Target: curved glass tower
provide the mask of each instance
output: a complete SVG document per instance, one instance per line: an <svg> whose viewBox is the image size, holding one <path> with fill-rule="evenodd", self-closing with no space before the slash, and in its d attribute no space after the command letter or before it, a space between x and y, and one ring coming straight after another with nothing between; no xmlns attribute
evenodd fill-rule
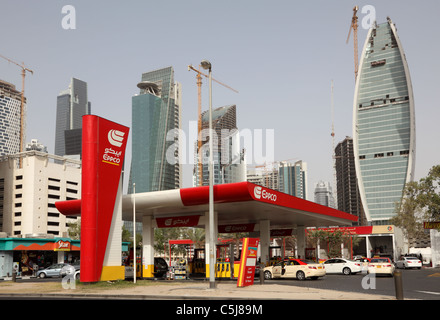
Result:
<svg viewBox="0 0 440 320"><path fill-rule="evenodd" d="M369 30L360 61L358 77L356 83L354 102L353 123L353 139L356 173L362 202L367 220L372 224L382 224L395 215L395 204L400 202L405 184L413 179L415 159L415 119L413 94L409 71L404 52L396 31L395 26L389 18L386 23L375 25Z"/></svg>

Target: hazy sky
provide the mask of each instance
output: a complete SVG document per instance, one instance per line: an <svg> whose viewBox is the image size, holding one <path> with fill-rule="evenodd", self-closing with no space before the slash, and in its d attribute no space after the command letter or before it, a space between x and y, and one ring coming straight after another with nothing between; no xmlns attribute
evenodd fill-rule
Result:
<svg viewBox="0 0 440 320"><path fill-rule="evenodd" d="M107 1L59 0L3 0L0 5L0 54L27 65L35 73L26 77L26 96L28 100L27 127L27 141L38 139L47 146L50 153L54 153L56 105L57 94L68 87L71 76L87 82L92 113L131 127L131 97L139 91L137 85L142 73L173 65L176 80L182 84L182 129L189 132L189 122L197 120L197 96L196 73L187 69L188 64L196 66L205 58L213 64L213 77L237 90L238 94L218 84L213 85L213 107L236 104L239 129L275 129L275 160L300 159L308 163L309 193L313 192L314 184L320 180L333 182L331 126L331 81L334 80L334 95L336 144L347 136L352 136L354 77L353 39L346 45L353 7L359 5L359 54L363 47L367 31L361 27L369 12L361 13L367 5L374 6L378 23L385 22L388 15L395 22L408 61L414 91L416 115L416 179L426 176L432 166L440 163L440 128L439 82L440 64L438 57L440 28L438 20L440 6L438 1L369 1L217 0ZM0 79L14 83L21 91L21 69L0 57ZM76 29L64 29L61 22L70 14L61 12L65 5L73 5L76 15ZM185 165L184 187L191 186L192 165ZM203 109L208 108L208 84L204 79L202 91ZM189 156L193 141L186 141L185 148Z"/></svg>

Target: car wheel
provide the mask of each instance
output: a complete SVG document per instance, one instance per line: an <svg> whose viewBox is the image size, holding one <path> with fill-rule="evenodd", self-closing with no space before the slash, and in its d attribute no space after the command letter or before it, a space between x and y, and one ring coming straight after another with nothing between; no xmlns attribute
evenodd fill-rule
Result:
<svg viewBox="0 0 440 320"><path fill-rule="evenodd" d="M351 269L349 267L345 267L342 271L344 275L350 275L351 273Z"/></svg>
<svg viewBox="0 0 440 320"><path fill-rule="evenodd" d="M305 275L303 271L298 271L296 275L296 278L301 281L304 280L305 280L306 276L305 278Z"/></svg>
<svg viewBox="0 0 440 320"><path fill-rule="evenodd" d="M44 278L46 277L46 274L43 272L39 274L39 278L43 279Z"/></svg>
<svg viewBox="0 0 440 320"><path fill-rule="evenodd" d="M271 275L270 271L265 271L264 273L264 277L267 281L268 280L272 279L272 275Z"/></svg>

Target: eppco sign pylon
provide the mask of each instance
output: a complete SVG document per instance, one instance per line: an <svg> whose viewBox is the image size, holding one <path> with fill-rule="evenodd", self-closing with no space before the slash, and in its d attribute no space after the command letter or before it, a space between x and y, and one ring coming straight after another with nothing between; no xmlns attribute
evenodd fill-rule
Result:
<svg viewBox="0 0 440 320"><path fill-rule="evenodd" d="M121 208L122 186L121 175L129 132L129 128L116 123L94 115L84 115L82 129L82 188L81 211L81 272L80 276L81 282L96 282L102 280L111 280L104 277L115 278L124 277L124 270L119 261L112 263L110 253L113 241L116 245L120 239L113 239L116 232L120 232L120 226L116 226L121 221Z"/></svg>

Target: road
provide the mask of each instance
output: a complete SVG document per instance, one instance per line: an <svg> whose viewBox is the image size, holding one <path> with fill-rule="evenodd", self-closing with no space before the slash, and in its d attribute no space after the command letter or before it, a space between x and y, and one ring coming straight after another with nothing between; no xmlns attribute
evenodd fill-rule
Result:
<svg viewBox="0 0 440 320"><path fill-rule="evenodd" d="M286 279L265 280L271 283L323 289L338 290L348 292L362 292L371 294L395 296L395 281L393 277L383 276L379 275L374 278L365 278L366 274L356 274L347 276L334 274L329 274L324 277L317 280L308 280L302 281ZM403 294L405 299L440 300L440 269L436 268L427 268L425 269L404 270L398 269L402 272Z"/></svg>
<svg viewBox="0 0 440 320"><path fill-rule="evenodd" d="M310 280L300 281L293 279L281 279L265 280L265 283L271 283L289 286L295 286L351 292L385 295L395 297L395 281L393 277L383 276L378 276L374 278L365 278L366 274L357 274L346 276L333 274L329 274L324 277L317 280ZM405 270L397 269L402 272L403 288L404 292L403 295L405 299L440 300L440 268L427 268L419 270ZM24 280L17 280L17 282L28 281L37 282L56 281L60 281L60 278L52 278L42 279L33 278ZM255 283L259 283L259 279L255 278ZM220 280L223 281L231 281L229 280Z"/></svg>

